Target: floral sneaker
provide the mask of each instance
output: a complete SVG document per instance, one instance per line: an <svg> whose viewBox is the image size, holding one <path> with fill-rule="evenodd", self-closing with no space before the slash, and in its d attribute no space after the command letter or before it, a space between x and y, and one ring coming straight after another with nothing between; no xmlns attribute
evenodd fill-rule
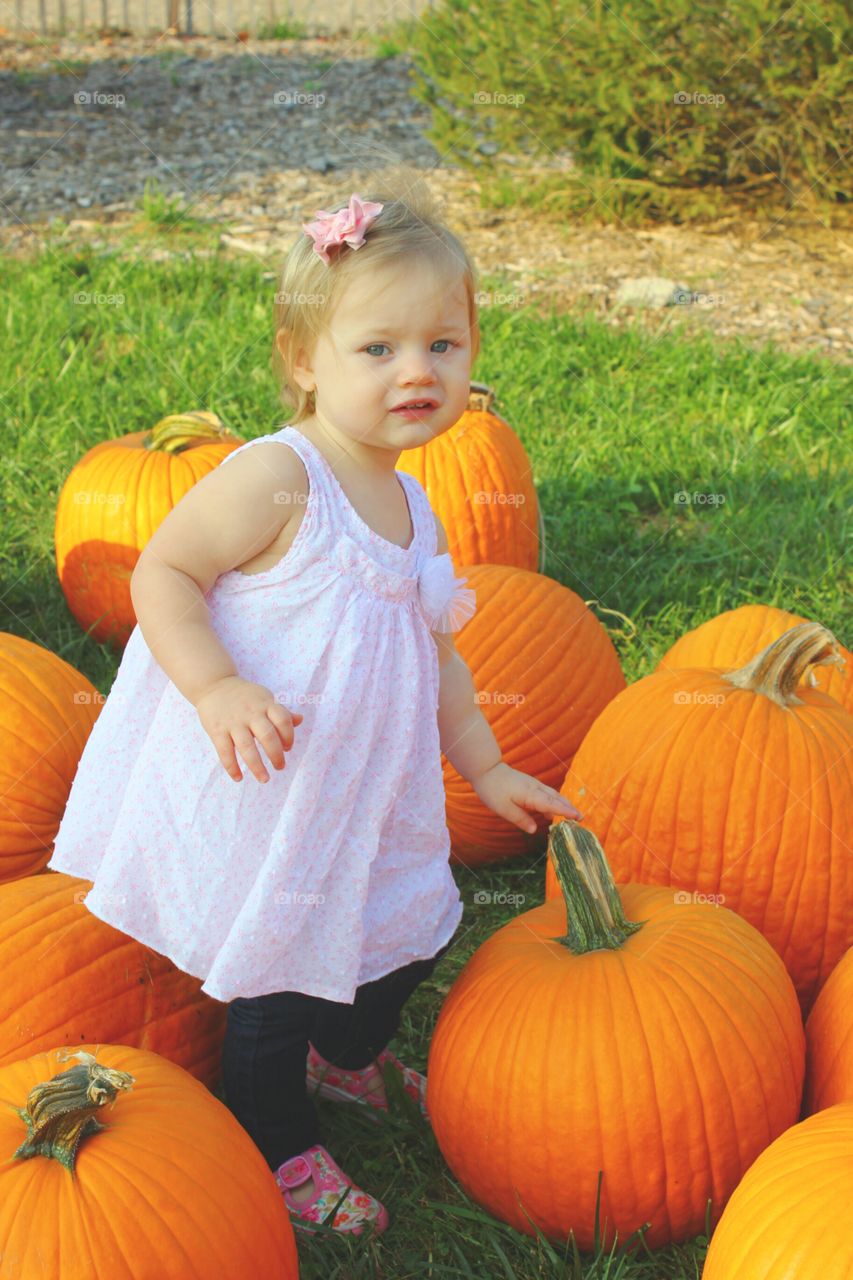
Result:
<svg viewBox="0 0 853 1280"><path fill-rule="evenodd" d="M280 1165L274 1176L281 1191L294 1228L314 1233L327 1220L333 1230L359 1236L366 1225L371 1224L378 1233L384 1231L389 1223L388 1211L378 1200L353 1184L322 1145L315 1144L303 1153L290 1158ZM293 1190L313 1180L314 1194L303 1202L294 1200Z"/></svg>
<svg viewBox="0 0 853 1280"><path fill-rule="evenodd" d="M375 1093L367 1092L377 1077L384 1077L383 1067L390 1066L400 1073L405 1091L418 1105L422 1116L427 1119L426 1098L427 1081L425 1076L406 1066L387 1048L380 1053L375 1061L362 1070L346 1070L333 1065L323 1058L309 1040L307 1064L307 1082L310 1090L322 1097L337 1101L354 1102L370 1107L374 1110L388 1111L388 1101ZM379 1115L370 1117L379 1122Z"/></svg>

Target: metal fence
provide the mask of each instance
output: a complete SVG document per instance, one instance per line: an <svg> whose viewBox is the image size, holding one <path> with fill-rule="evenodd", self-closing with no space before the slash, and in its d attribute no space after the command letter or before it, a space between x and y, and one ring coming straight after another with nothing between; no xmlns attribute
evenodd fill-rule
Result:
<svg viewBox="0 0 853 1280"><path fill-rule="evenodd" d="M52 35L101 30L121 31L136 35L157 35L171 29L180 34L236 36L240 32L256 37L266 34L286 35L287 31L309 35L355 32L369 27L374 32L414 17L433 6L434 0L14 0L14 33ZM9 0L5 1L7 31L11 14Z"/></svg>

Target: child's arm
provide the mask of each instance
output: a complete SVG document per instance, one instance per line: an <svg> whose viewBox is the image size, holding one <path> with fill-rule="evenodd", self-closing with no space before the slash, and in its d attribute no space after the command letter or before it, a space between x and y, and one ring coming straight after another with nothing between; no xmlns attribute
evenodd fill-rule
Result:
<svg viewBox="0 0 853 1280"><path fill-rule="evenodd" d="M182 694L194 705L227 773L236 781L242 780L236 750L261 783L269 779L255 744L258 739L276 770L284 767L284 752L293 746L294 725L304 718L279 704L272 690L239 676L232 658L213 631L205 598L219 576L270 546L306 495L305 469L295 452L271 443L254 447L201 479L175 506L145 546L131 578L131 595L141 631L154 657ZM293 500L283 503L283 493Z"/></svg>
<svg viewBox="0 0 853 1280"><path fill-rule="evenodd" d="M452 633L433 632L439 656L439 692L438 723L442 751L460 775L469 781L481 800L491 809L528 832L536 831L536 822L527 810L549 815L556 813L578 819L582 816L561 794L537 779L513 769L502 761L500 748L489 724L476 702L476 690L469 668L456 649ZM445 531L439 519L435 516L438 539L437 555L449 550Z"/></svg>

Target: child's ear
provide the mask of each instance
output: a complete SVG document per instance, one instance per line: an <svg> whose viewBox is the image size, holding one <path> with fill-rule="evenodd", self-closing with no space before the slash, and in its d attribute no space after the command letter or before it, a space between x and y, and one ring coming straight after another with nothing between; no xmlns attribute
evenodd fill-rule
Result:
<svg viewBox="0 0 853 1280"><path fill-rule="evenodd" d="M304 348L300 348L293 362L293 376L298 385L305 391L313 391L316 385L312 369ZM277 337L280 352L282 349L280 341L281 333Z"/></svg>

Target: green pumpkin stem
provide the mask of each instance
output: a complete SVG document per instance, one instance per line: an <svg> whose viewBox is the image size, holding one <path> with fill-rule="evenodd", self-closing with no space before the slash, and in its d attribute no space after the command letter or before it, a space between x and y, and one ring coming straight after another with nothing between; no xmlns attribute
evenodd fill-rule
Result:
<svg viewBox="0 0 853 1280"><path fill-rule="evenodd" d="M204 410L169 415L161 420L151 429L145 442L145 449L175 454L211 441L237 441L236 437L215 413Z"/></svg>
<svg viewBox="0 0 853 1280"><path fill-rule="evenodd" d="M108 1102L114 1102L120 1090L129 1090L135 1082L134 1076L99 1064L92 1055L81 1050L73 1053L56 1053L61 1062L73 1057L81 1058L81 1064L68 1069L49 1080L35 1085L28 1095L25 1108L14 1108L26 1125L28 1136L14 1153L13 1159L26 1159L39 1156L55 1159L73 1174L78 1147L83 1137L109 1127L97 1121L94 1113Z"/></svg>
<svg viewBox="0 0 853 1280"><path fill-rule="evenodd" d="M836 639L828 629L816 622L803 622L792 627L742 668L722 674L722 678L736 687L765 695L783 708L801 704L804 700L797 696L795 690L810 665L836 664L843 670L845 665Z"/></svg>
<svg viewBox="0 0 853 1280"><path fill-rule="evenodd" d="M578 955L596 950L620 948L629 936L639 930L644 922L627 921L603 848L592 832L568 820L560 820L550 828L548 848L565 901L568 933L556 940Z"/></svg>

